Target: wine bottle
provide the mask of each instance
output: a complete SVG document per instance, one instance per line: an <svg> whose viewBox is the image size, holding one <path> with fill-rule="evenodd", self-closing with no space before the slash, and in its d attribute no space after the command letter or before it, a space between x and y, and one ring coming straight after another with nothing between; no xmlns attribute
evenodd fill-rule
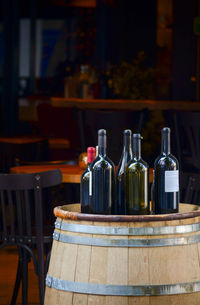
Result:
<svg viewBox="0 0 200 305"><path fill-rule="evenodd" d="M154 196L155 190L154 192L155 186L155 174L153 169L153 180L151 186L151 203L150 210L150 214L155 214L155 201Z"/></svg>
<svg viewBox="0 0 200 305"><path fill-rule="evenodd" d="M141 134L133 134L133 158L127 165L125 172L125 176L126 198L126 204L127 214L131 215L132 214L148 214L149 212L148 190L149 178L149 167L147 163L141 158Z"/></svg>
<svg viewBox="0 0 200 305"><path fill-rule="evenodd" d="M106 130L100 129L98 132L98 155L95 159L91 165L92 189L91 187L92 197L90 209L91 213L98 214L109 214L114 213L114 191L115 193L114 186L114 165L112 161L107 157L106 152Z"/></svg>
<svg viewBox="0 0 200 305"><path fill-rule="evenodd" d="M91 183L90 179L90 175L91 171L90 170L90 166L93 161L95 158L95 148L93 147L88 147L87 150L87 167L85 171L83 173L81 177L80 190L80 194L81 212L83 213L87 213L91 212L89 210L91 198L90 187Z"/></svg>
<svg viewBox="0 0 200 305"><path fill-rule="evenodd" d="M118 214L125 215L126 213L125 191L125 169L129 161L133 158L132 145L132 134L131 130L124 130L123 137L123 148L122 155L117 168L115 177L116 193L116 213Z"/></svg>
<svg viewBox="0 0 200 305"><path fill-rule="evenodd" d="M154 164L154 169L155 177L154 184L155 182L154 189L155 211L156 214L174 213L178 212L179 198L179 165L177 160L170 152L170 128L164 127L161 132L161 153L155 161Z"/></svg>

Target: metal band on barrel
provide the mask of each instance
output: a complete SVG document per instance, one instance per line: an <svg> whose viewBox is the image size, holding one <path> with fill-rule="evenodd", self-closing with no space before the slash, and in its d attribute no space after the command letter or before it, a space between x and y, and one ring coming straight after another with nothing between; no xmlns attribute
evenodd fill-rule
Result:
<svg viewBox="0 0 200 305"><path fill-rule="evenodd" d="M58 241L65 243L84 245L92 246L109 247L157 247L172 246L176 246L192 244L199 243L200 241L200 235L188 236L180 237L176 238L156 239L113 239L99 238L95 238L83 236L77 236L65 235L55 231L53 234L53 238Z"/></svg>
<svg viewBox="0 0 200 305"><path fill-rule="evenodd" d="M89 283L79 282L73 282L52 277L47 274L46 281L46 286L59 290L77 293L89 294L96 295L119 296L157 296L164 295L183 294L196 292L200 292L200 282L180 283L175 284L159 285L116 285L110 285Z"/></svg>
<svg viewBox="0 0 200 305"><path fill-rule="evenodd" d="M73 224L56 220L55 224L55 228L70 232L91 234L102 235L129 235L127 236L134 235L138 236L145 235L162 235L179 234L190 233L200 231L200 223L196 223L192 224L176 226L154 227L117 227L101 226L87 225L77 224Z"/></svg>

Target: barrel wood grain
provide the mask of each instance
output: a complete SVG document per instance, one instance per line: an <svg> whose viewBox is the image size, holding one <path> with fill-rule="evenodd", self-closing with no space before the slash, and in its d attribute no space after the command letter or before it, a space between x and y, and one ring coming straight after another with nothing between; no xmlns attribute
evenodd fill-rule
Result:
<svg viewBox="0 0 200 305"><path fill-rule="evenodd" d="M92 247L91 259L90 268L90 274L89 283L99 284L104 283L106 283L107 277L107 265L108 259L107 261L108 255L108 248L104 247L103 246L100 250L99 247ZM92 301L93 301L95 305L99 303L98 302L101 304L106 304L106 297L104 296L92 296L92 298L91 299L89 295L89 303L93 304L92 303Z"/></svg>
<svg viewBox="0 0 200 305"><path fill-rule="evenodd" d="M200 294L198 293L195 293L191 294L186 294L182 295L162 296L162 300L161 297L153 296L150 299L150 305L173 305L198 305L199 303L200 298Z"/></svg>
<svg viewBox="0 0 200 305"><path fill-rule="evenodd" d="M79 243L69 243L54 239L48 275L58 279L65 280L75 283L77 288L82 283L89 283L86 289L90 288L90 284L107 285L122 285L125 287L133 286L172 285L178 285L182 283L187 283L191 284L187 288L186 294L140 296L102 295L85 292L84 293L63 291L46 286L45 305L59 305L63 304L76 305L166 305L172 304L175 305L200 305L200 292L191 293L191 292L192 282L200 282L200 241L195 241L189 244L181 244L169 246L137 247L127 247L87 245ZM57 221L73 226L60 229L56 228L55 231L60 233L64 236L78 238L82 241L85 237L95 240L148 240L159 239L161 242L167 239L174 240L182 238L195 238L200 234L200 230L195 230L191 232L183 233L156 235L116 235L113 233L109 235L105 234L105 228L157 228L176 226L194 225L200 223L200 216L191 210L196 210L196 207L191 205L181 205L180 214L191 213L191 218L153 221L125 222L94 221L91 214L91 220L83 221L73 216L80 213L80 205L72 205L59 208L67 212L62 219L62 213L58 213ZM89 233L90 229L97 228L104 231L100 234L95 234ZM79 231L80 225L85 226L80 229L91 226L88 233Z"/></svg>
<svg viewBox="0 0 200 305"><path fill-rule="evenodd" d="M123 282L123 285L128 285L128 248L108 247L107 269L107 284L115 285L119 285ZM106 305L128 305L128 297L120 296L106 296ZM123 227L123 224L119 222L120 223L115 223L116 227ZM127 239L127 236L118 236L119 239ZM116 237L112 235L111 235L109 237L111 239ZM109 236L104 236L104 238L109 238L107 237ZM111 224L108 225L111 226Z"/></svg>
<svg viewBox="0 0 200 305"><path fill-rule="evenodd" d="M90 246L82 246L78 245L78 249L76 265L75 278L75 282L89 282L90 270L91 253L92 247ZM88 303L88 295L81 294L77 293L78 294L74 294L73 299L73 304L75 305L79 305L79 304L83 305L87 305ZM84 225L88 225L91 223L87 222L83 222ZM87 234L83 234L83 236L87 236Z"/></svg>

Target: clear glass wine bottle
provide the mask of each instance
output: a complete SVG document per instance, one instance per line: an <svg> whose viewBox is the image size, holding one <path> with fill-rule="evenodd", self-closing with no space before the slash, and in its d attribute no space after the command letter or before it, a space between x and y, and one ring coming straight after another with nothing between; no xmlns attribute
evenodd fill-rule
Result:
<svg viewBox="0 0 200 305"><path fill-rule="evenodd" d="M133 158L132 145L132 131L130 130L124 130L123 137L123 148L122 155L117 168L115 177L116 193L116 213L119 214L124 215L126 214L125 185L125 169L129 161Z"/></svg>
<svg viewBox="0 0 200 305"><path fill-rule="evenodd" d="M132 214L148 214L149 212L148 188L149 182L149 167L147 163L141 158L141 134L133 134L133 158L128 164L126 168L125 174L126 194L126 204L127 214L131 215Z"/></svg>

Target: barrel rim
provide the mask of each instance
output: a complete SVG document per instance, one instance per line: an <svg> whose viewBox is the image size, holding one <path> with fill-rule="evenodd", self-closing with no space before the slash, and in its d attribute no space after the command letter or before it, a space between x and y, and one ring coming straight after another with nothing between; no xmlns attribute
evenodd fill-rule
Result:
<svg viewBox="0 0 200 305"><path fill-rule="evenodd" d="M54 215L63 219L73 220L84 221L110 222L144 222L159 221L178 220L197 217L200 216L200 209L195 211L179 213L168 214L146 215L109 215L93 214L89 214L83 213L64 210L63 207L67 208L67 205L63 206L59 206L54 208Z"/></svg>

